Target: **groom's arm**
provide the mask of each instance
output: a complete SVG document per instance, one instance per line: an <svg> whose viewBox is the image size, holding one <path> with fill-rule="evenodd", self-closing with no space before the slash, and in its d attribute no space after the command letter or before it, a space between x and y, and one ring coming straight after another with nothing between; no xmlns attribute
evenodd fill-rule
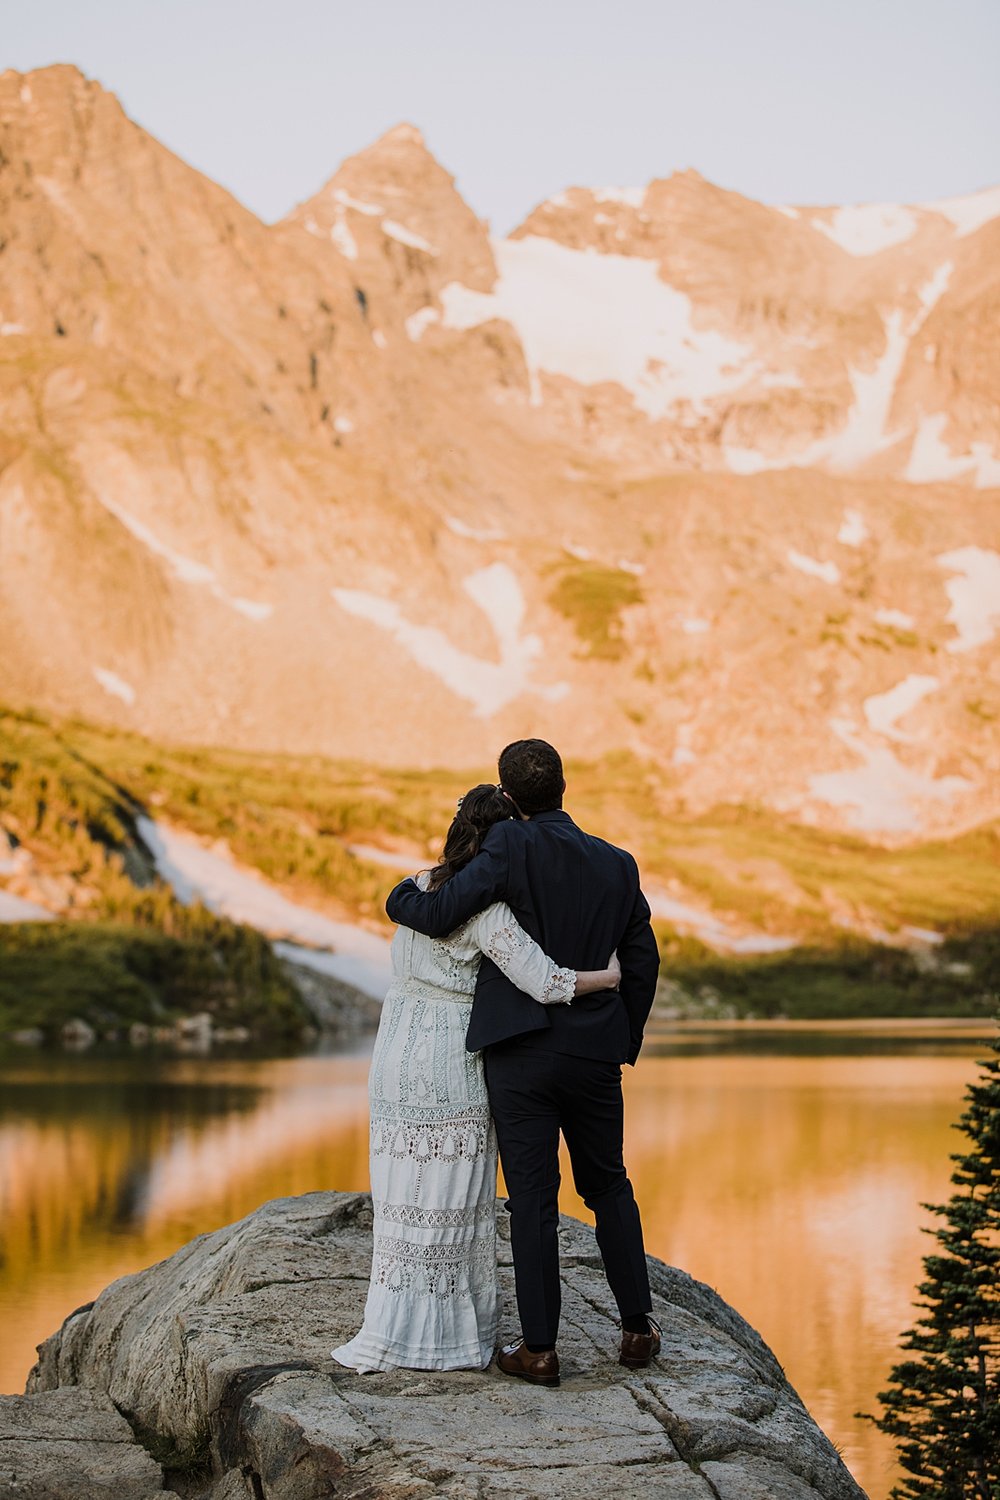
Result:
<svg viewBox="0 0 1000 1500"><path fill-rule="evenodd" d="M391 920L433 938L446 936L471 917L505 896L509 869L508 838L514 822L502 822L489 829L478 856L435 891L422 892L411 877L397 885L387 899L386 910Z"/></svg>
<svg viewBox="0 0 1000 1500"><path fill-rule="evenodd" d="M633 908L617 951L622 973L619 990L628 1014L630 1029L630 1049L626 1060L630 1066L635 1064L642 1044L645 1024L654 1000L660 963L658 947L650 923L650 908L638 884Z"/></svg>

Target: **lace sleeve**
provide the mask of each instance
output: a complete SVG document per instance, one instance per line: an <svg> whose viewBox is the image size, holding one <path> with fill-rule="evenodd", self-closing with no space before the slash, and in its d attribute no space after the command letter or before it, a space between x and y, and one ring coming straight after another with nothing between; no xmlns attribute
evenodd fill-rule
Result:
<svg viewBox="0 0 1000 1500"><path fill-rule="evenodd" d="M512 982L543 1005L568 1004L572 1001L576 984L576 971L557 966L519 924L506 903L495 903L476 917L470 925L469 933L483 954L493 961Z"/></svg>

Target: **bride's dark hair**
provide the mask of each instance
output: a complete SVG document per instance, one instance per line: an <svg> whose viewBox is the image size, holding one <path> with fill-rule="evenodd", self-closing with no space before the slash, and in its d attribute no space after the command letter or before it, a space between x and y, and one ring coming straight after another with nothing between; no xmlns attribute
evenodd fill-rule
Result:
<svg viewBox="0 0 1000 1500"><path fill-rule="evenodd" d="M516 816L516 811L510 799L494 784L479 784L470 789L460 800L455 816L448 831L438 864L430 872L428 887L431 891L439 887L472 860L479 850L486 833L496 823Z"/></svg>

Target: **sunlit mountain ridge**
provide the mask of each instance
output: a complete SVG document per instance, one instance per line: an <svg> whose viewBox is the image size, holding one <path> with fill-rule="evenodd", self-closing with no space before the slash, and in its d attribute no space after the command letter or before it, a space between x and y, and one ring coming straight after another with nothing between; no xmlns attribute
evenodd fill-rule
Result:
<svg viewBox="0 0 1000 1500"><path fill-rule="evenodd" d="M671 809L684 816L736 802L891 843L970 828L1000 812L998 476L1000 205L995 192L918 206L774 209L685 173L633 190L574 188L536 209L508 240L492 240L412 126L399 127L344 164L318 195L268 226L128 120L113 96L69 66L0 75L0 686L7 703L97 720L165 741L324 756L399 767L488 765L507 739L538 732L592 762L623 750L663 776Z"/></svg>

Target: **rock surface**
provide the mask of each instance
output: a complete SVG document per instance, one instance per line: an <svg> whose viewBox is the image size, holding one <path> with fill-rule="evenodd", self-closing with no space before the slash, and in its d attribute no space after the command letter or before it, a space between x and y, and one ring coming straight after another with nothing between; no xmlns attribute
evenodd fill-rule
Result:
<svg viewBox="0 0 1000 1500"><path fill-rule="evenodd" d="M656 1496L701 1500L864 1500L861 1491L787 1382L773 1354L741 1317L706 1286L655 1260L650 1261L655 1308L665 1331L661 1358L650 1371L626 1372L616 1362L617 1328L592 1231L571 1219L561 1221L564 1308L560 1347L564 1381L558 1391L535 1388L487 1371L352 1374L330 1361L329 1350L356 1330L362 1310L371 1254L371 1204L366 1194L318 1193L269 1203L238 1223L198 1238L161 1264L114 1283L41 1346L28 1390L68 1396L67 1386L107 1394L153 1452L174 1455L167 1480L181 1493L204 1500L317 1500L323 1496L402 1500L441 1495L458 1500L571 1499L605 1493L627 1500ZM506 1219L501 1213L500 1275L505 1304L501 1335L516 1332Z"/></svg>
<svg viewBox="0 0 1000 1500"><path fill-rule="evenodd" d="M106 1393L79 1388L66 1388L22 1397L0 1396L0 1495L5 1500L141 1500L154 1496L166 1500L161 1467L135 1440L133 1432Z"/></svg>

